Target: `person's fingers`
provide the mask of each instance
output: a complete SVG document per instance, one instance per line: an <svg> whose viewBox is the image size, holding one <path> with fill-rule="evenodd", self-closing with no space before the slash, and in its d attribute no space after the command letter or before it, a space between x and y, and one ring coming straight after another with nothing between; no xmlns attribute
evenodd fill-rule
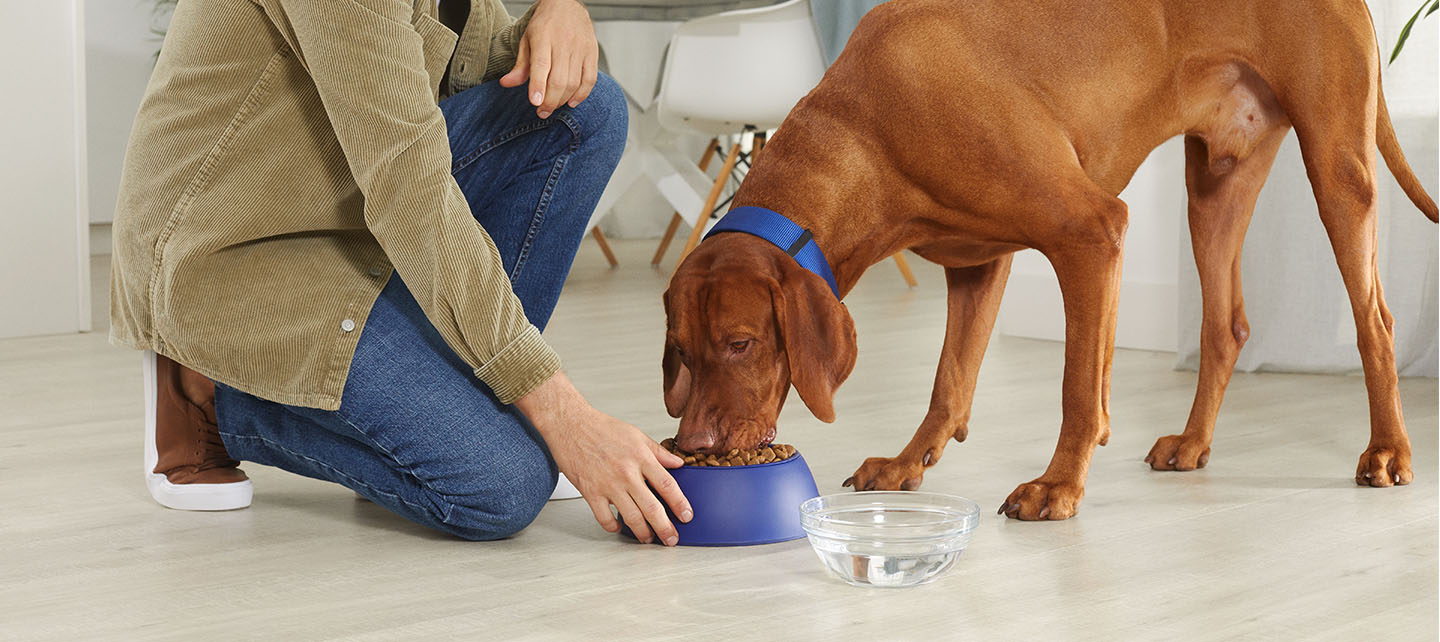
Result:
<svg viewBox="0 0 1440 642"><path fill-rule="evenodd" d="M598 78L598 54L585 54L581 64L581 79L580 84L575 93L569 100L568 105L572 108L576 107L589 96Z"/></svg>
<svg viewBox="0 0 1440 642"><path fill-rule="evenodd" d="M671 511L682 523L688 523L693 517L693 509L672 476L667 470L651 464L644 467L644 474L650 485L655 491L670 507Z"/></svg>
<svg viewBox="0 0 1440 642"><path fill-rule="evenodd" d="M553 53L549 42L541 37L531 41L529 71L529 102L538 108L542 118L548 117L549 113L553 108L548 110L543 108L546 97L546 92L553 63L552 57Z"/></svg>
<svg viewBox="0 0 1440 642"><path fill-rule="evenodd" d="M661 465L667 468L677 468L684 465L684 459L670 452L659 444L651 440L648 444L652 452Z"/></svg>
<svg viewBox="0 0 1440 642"><path fill-rule="evenodd" d="M516 63L511 70L499 79L501 86L506 87L517 87L524 83L529 78L529 47L528 34L521 38L517 51Z"/></svg>
<svg viewBox="0 0 1440 642"><path fill-rule="evenodd" d="M650 543L653 535L644 515L635 502L632 496L622 492L610 501L615 505L626 525L641 543Z"/></svg>
<svg viewBox="0 0 1440 642"><path fill-rule="evenodd" d="M632 499L643 514L651 529L666 546L674 546L678 540L678 534L666 514L664 507L655 496L645 485L643 479L637 479L631 489L630 494Z"/></svg>
<svg viewBox="0 0 1440 642"><path fill-rule="evenodd" d="M584 56L583 50L575 49L570 53L570 60L565 77L565 81L558 95L559 101L556 107L575 104L574 98L579 92L583 80L584 66L583 68Z"/></svg>
<svg viewBox="0 0 1440 642"><path fill-rule="evenodd" d="M575 67L572 60L566 57L564 51L552 51L553 62L550 71L543 101L539 108L540 117L546 118L556 109L568 100L578 85L579 69Z"/></svg>
<svg viewBox="0 0 1440 642"><path fill-rule="evenodd" d="M620 527L610 510L610 504L606 499L602 498L593 499L587 496L585 500L590 507L596 520L605 531L613 533L618 532Z"/></svg>

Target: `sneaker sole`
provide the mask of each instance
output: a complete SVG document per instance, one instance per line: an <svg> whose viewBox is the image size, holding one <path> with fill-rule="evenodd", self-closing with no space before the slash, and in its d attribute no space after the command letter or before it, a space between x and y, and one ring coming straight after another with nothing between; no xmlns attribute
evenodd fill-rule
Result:
<svg viewBox="0 0 1440 642"><path fill-rule="evenodd" d="M549 499L552 501L559 500L573 499L583 497L577 488L561 473L558 478L557 484Z"/></svg>
<svg viewBox="0 0 1440 642"><path fill-rule="evenodd" d="M222 511L246 508L252 503L253 485L250 480L220 484L172 484L164 474L153 473L158 461L158 452L155 445L158 397L158 378L155 352L147 350L142 353L145 405L144 476L149 493L156 502L170 509L196 511Z"/></svg>

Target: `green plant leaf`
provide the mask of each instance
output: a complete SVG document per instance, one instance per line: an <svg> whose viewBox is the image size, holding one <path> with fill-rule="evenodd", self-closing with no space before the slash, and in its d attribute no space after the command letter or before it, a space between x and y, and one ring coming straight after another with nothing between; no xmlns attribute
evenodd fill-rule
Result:
<svg viewBox="0 0 1440 642"><path fill-rule="evenodd" d="M1427 17L1440 9L1440 0L1423 0L1421 6L1406 24L1400 33L1388 64L1392 64L1397 58L1410 34L1415 23L1423 17Z"/></svg>

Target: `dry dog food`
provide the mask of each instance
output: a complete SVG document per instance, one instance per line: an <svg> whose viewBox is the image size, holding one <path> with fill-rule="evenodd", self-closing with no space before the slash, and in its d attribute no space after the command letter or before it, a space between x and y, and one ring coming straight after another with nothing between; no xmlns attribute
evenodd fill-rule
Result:
<svg viewBox="0 0 1440 642"><path fill-rule="evenodd" d="M775 444L752 450L739 450L733 449L724 455L708 454L692 454L679 449L673 438L667 438L660 443L671 453L684 458L685 465L704 467L723 467L753 465L783 461L795 455L797 450L791 445Z"/></svg>

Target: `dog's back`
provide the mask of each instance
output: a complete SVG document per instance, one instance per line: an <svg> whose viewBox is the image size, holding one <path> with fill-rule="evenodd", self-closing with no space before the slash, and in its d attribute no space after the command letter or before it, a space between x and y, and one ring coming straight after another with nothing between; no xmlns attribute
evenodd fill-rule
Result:
<svg viewBox="0 0 1440 642"><path fill-rule="evenodd" d="M1238 162L1256 146L1267 127L1287 125L1310 107L1304 100L1283 101L1278 97L1329 84L1363 102L1367 86L1378 86L1378 53L1368 11L1362 0L1261 3L1238 0L1073 1L1061 3L976 3L951 0L891 0L868 13L821 84L795 107L805 118L789 119L737 197L737 205L750 204L757 191L765 195L761 204L813 208L824 206L829 192L841 193L831 207L864 205L876 182L912 181L922 194L872 206L930 211L937 196L946 209L965 210L1005 200L1010 194L995 193L994 180L1059 146L1071 149L1088 175L1109 194L1118 194L1150 151L1178 133L1195 134L1211 142L1216 163ZM1375 133L1399 181L1433 220L1435 211L1398 150L1382 146L1392 136L1386 117ZM782 167L791 153L834 168L824 186L795 190L795 181L805 179ZM803 192L806 203L784 203L786 193ZM1356 123L1355 135L1363 135L1365 123Z"/></svg>

